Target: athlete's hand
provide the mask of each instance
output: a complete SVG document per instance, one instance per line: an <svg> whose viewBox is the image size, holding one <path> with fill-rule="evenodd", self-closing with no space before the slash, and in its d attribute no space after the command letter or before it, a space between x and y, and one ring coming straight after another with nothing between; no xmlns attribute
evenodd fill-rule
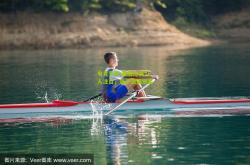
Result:
<svg viewBox="0 0 250 165"><path fill-rule="evenodd" d="M159 76L157 75L153 75L152 77L153 79L158 80L159 78Z"/></svg>

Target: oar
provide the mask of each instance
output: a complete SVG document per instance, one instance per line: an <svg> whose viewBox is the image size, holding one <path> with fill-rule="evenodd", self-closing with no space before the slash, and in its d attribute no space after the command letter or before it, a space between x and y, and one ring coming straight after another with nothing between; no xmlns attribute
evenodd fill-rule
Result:
<svg viewBox="0 0 250 165"><path fill-rule="evenodd" d="M124 104L131 99L136 96L137 92L141 92L142 91L146 88L152 83L154 83L156 79L154 79L148 84L147 84L140 89L132 93L131 96L126 99L118 105L105 114L105 115L109 115L110 114L122 105Z"/></svg>
<svg viewBox="0 0 250 165"><path fill-rule="evenodd" d="M87 99L82 102L86 102L96 98L102 95L102 93L100 93Z"/></svg>

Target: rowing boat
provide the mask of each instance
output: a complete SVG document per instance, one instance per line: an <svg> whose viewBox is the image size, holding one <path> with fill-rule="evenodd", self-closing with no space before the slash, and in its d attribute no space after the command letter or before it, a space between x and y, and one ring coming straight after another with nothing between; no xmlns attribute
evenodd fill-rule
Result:
<svg viewBox="0 0 250 165"><path fill-rule="evenodd" d="M196 98L168 99L156 96L149 96L142 98L136 98L129 100L115 111L114 114L138 114L142 113L161 114L165 114L175 112L192 112L196 111L200 112L210 110L215 110L236 109L248 109L250 114L250 98ZM72 101L68 101L56 100L49 103L37 103L15 104L0 104L0 119L13 118L23 118L32 117L47 116L70 115L91 115L95 112L107 112L114 107L120 104L118 103L106 103L102 101L95 101L97 102L90 101L80 102Z"/></svg>

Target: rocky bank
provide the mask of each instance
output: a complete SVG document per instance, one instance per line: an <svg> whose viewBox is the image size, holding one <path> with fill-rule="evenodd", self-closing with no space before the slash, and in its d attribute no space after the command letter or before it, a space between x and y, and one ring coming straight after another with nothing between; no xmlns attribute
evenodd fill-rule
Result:
<svg viewBox="0 0 250 165"><path fill-rule="evenodd" d="M74 48L97 47L135 46L154 46L161 45L168 46L175 49L181 49L209 45L210 42L192 37L180 31L165 20L160 13L146 9L139 13L133 12L110 14L103 14L93 13L87 16L79 13L31 13L27 12L11 13L0 13L0 49L39 49L62 48Z"/></svg>

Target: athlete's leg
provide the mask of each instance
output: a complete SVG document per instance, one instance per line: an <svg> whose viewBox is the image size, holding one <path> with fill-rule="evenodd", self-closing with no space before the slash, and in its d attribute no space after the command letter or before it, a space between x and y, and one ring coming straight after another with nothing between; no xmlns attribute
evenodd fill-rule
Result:
<svg viewBox="0 0 250 165"><path fill-rule="evenodd" d="M142 87L142 86L138 80L139 79L130 79L126 80L126 85L129 91L137 91L141 89ZM138 92L136 96L137 97L146 97L146 94L144 90L143 90L139 92Z"/></svg>

